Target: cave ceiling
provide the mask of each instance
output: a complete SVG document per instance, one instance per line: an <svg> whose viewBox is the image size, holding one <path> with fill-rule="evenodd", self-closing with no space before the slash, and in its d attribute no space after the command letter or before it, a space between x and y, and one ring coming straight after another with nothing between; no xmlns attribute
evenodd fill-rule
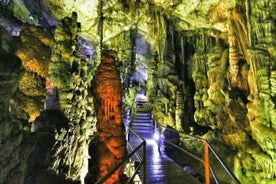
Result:
<svg viewBox="0 0 276 184"><path fill-rule="evenodd" d="M186 31L190 30L195 31L202 29L206 29L212 34L222 33L227 33L227 22L230 10L236 6L236 0L192 0L188 1L182 0L103 0L105 1L92 0L9 0L1 1L1 9L6 11L1 11L0 25L4 27L14 35L19 34L15 26L24 23L34 24L38 26L56 26L59 20L67 16L71 16L71 12L77 12L78 16L78 20L81 24L81 36L87 40L95 41L99 41L99 20L103 20L103 41L107 41L113 39L122 32L133 28L137 28L139 33L145 36L150 43L152 39L151 31L152 26L158 23L159 19L156 17L160 15L164 17L175 25L176 29Z"/></svg>

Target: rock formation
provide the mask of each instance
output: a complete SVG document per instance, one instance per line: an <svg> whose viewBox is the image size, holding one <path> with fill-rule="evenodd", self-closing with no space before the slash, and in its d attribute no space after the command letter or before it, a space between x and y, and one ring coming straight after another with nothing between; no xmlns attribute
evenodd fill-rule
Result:
<svg viewBox="0 0 276 184"><path fill-rule="evenodd" d="M48 69L50 61L51 51L50 46L52 37L51 32L47 32L40 28L33 26L23 26L22 31L20 35L20 40L17 45L16 55L22 60L22 64L26 70L26 71L19 85L19 90L15 97L21 100L25 100L24 106L18 107L21 109L29 116L29 122L34 122L35 118L39 116L41 111L44 109L45 97L45 80L48 74ZM22 104L18 104L19 106Z"/></svg>
<svg viewBox="0 0 276 184"><path fill-rule="evenodd" d="M103 177L114 167L121 162L121 161L126 154L126 144L123 124L122 113L122 108L120 105L122 101L122 93L120 76L115 63L115 56L112 55L112 51L104 51L102 54L102 60L95 75L94 82L95 106L96 108L97 124L96 141L97 139L96 151L97 155L95 160L91 159L91 165L96 162L99 163L98 174L98 179ZM123 168L120 168L113 175L112 173L111 177L104 182L108 184L120 183L120 178Z"/></svg>
<svg viewBox="0 0 276 184"><path fill-rule="evenodd" d="M125 0L77 0L73 1L55 0L30 1L6 0L0 2L0 76L1 86L0 161L1 166L0 183L30 183L34 183L51 178L50 183L72 183L77 182L88 183L102 177L110 168L97 173L102 166L111 165L119 162L125 153L122 118L135 115L135 95L137 91L145 93L148 97L154 118L161 124L176 129L180 135L192 134L206 138L242 183L273 183L276 176L276 109L276 79L275 12L276 2L269 0L247 1L235 0L196 0L192 1L176 0L129 1ZM180 143L200 155L203 147L189 141ZM116 59L106 53L100 53L104 50L112 50L117 52ZM101 83L107 82L112 79L111 88L102 87ZM105 149L107 154L102 157L97 153L98 147L101 152ZM108 77L102 80L100 72ZM106 163L105 157L114 163ZM225 177L221 175L220 180L225 181ZM34 173L37 164L40 168ZM113 179L118 180L117 172ZM215 165L215 170L221 170ZM102 117L103 112L108 116Z"/></svg>
<svg viewBox="0 0 276 184"><path fill-rule="evenodd" d="M48 97L55 94L51 94L51 88L56 94L56 97L51 97L58 100L56 108L62 111L68 120L67 129L61 129L61 131L56 133L57 139L54 146L54 159L52 163L52 168L59 173L63 173L67 175L67 177L84 181L84 178L88 170L88 145L94 135L96 122L95 112L93 103L94 99L90 90L92 77L93 75L89 69L93 64L93 60L85 60L86 56L90 58L89 54L85 55L85 59L80 54L79 38L80 25L77 21L77 15L74 11L70 17L65 17L58 26L55 31L52 49L51 61L49 68L48 81L54 83L48 89Z"/></svg>

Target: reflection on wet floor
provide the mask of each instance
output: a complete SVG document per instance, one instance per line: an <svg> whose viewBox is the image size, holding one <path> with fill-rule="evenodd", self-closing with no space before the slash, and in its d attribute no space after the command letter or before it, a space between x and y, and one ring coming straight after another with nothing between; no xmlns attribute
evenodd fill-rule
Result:
<svg viewBox="0 0 276 184"><path fill-rule="evenodd" d="M175 163L161 150L159 152L157 143L153 136L154 134L154 130L152 124L152 116L148 107L146 98L144 96L140 96L137 100L137 104L136 114L135 118L131 124L132 129L136 132L146 140L146 166L147 164L146 171L146 184L189 184L200 183L196 179L184 172L182 168ZM137 145L141 142L134 135L130 134L129 142L134 145ZM142 149L141 152L142 155Z"/></svg>

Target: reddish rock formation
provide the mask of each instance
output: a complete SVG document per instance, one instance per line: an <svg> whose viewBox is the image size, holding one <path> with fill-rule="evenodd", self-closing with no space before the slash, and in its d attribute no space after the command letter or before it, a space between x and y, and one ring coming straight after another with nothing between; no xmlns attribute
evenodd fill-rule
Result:
<svg viewBox="0 0 276 184"><path fill-rule="evenodd" d="M111 54L111 52L107 51L103 53L102 61L99 67L94 79L95 86L94 90L96 98L96 102L97 124L97 136L99 143L98 148L99 160L99 178L105 176L115 165L119 163L124 156L126 152L126 144L123 125L122 116L121 106L120 106L122 99L121 85L120 76L115 64L115 58ZM116 173L105 182L109 184L120 183L119 178L121 170L120 168Z"/></svg>

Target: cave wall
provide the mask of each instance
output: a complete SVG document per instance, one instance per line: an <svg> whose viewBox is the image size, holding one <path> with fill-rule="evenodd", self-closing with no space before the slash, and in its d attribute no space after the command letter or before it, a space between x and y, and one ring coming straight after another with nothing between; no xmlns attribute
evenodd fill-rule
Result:
<svg viewBox="0 0 276 184"><path fill-rule="evenodd" d="M97 153L88 154L89 144L96 134L96 113L94 109L94 98L92 80L99 64L95 50L96 44L85 40L80 37L81 25L77 20L77 15L74 11L71 16L61 19L57 27L44 29L40 27L29 25L19 26L22 31L18 37L12 37L11 33L1 28L1 64L9 64L2 67L4 84L7 79L11 79L14 84L6 86L1 84L1 89L6 97L1 102L2 116L4 117L1 132L1 147L7 147L1 151L1 166L8 164L1 172L1 183L12 182L17 179L19 183L37 182L64 183L74 183L84 179L88 171L88 159ZM120 69L119 77L124 86L128 86L129 82L126 76L130 74L132 51L132 32L123 32L117 41L105 44L118 51L118 61L115 68ZM18 70L25 69L25 73L19 72L21 78L14 80L14 76L9 76L10 72L8 67L12 65L13 58L17 58L19 64L22 60L22 66L13 69ZM134 94L130 98L126 95L125 100L129 102L130 107L133 103ZM6 52L15 53L8 57L4 57ZM126 140L122 129L122 140ZM11 119L9 114L13 115L15 120ZM122 40L123 48L118 41ZM129 89L123 89L128 93Z"/></svg>
<svg viewBox="0 0 276 184"><path fill-rule="evenodd" d="M249 66L248 76L247 76L250 93L247 98L249 102L246 104L247 110L247 118L249 122L249 126L251 131L249 134L257 145L252 148L238 150L240 151L234 162L244 170L238 170L239 176L247 176L241 181L266 182L268 183L275 179L275 155L275 146L271 146L275 144L275 102L275 69L275 12L275 2L263 1L265 2L254 2L247 4L251 7L251 12L248 12L248 27L247 31L248 39L248 47L243 46L244 53L247 63ZM266 7L266 11L261 11ZM237 18L233 14L233 19ZM240 41L243 38L239 38ZM242 45L247 45L243 43Z"/></svg>
<svg viewBox="0 0 276 184"><path fill-rule="evenodd" d="M20 104L20 101L15 101L18 97L14 98L19 90L20 82L24 76L26 70L22 64L22 61L15 54L7 53L0 51L1 61L1 96L5 98L1 98L0 132L1 156L0 163L1 167L0 184L13 183L63 183L72 184L76 182L66 178L65 175L59 175L53 170L50 167L52 160L52 154L51 152L56 140L55 138L56 126L54 125L61 123L66 123L66 117L60 111L42 112L40 114L35 120L44 126L35 127L37 128L35 132L31 131L31 125L28 121L30 116L21 116L22 111L11 111L13 107L16 109L15 102ZM20 109L21 105L17 108Z"/></svg>
<svg viewBox="0 0 276 184"><path fill-rule="evenodd" d="M209 140L216 149L222 155L226 154L223 145L226 147L230 146L233 152L224 159L234 171L242 183L267 183L272 182L275 178L275 150L273 145L275 144L275 99L274 88L275 52L275 33L275 20L271 17L273 9L273 3L268 2L261 4L256 2L250 4L251 8L251 13L245 12L246 6L243 4L234 9L229 20L229 31L226 37L210 36L207 31L203 30L199 34L191 33L190 37L187 32L183 33L186 49L190 50L188 61L188 68L193 72L185 76L189 79L192 75L192 83L189 85L183 79L184 88L190 92L188 87L195 84L195 92L193 96L195 109L194 118L195 122L199 125L212 128L204 137ZM264 8L266 5L268 12L262 14L260 9ZM170 95L168 102L175 99Z"/></svg>
<svg viewBox="0 0 276 184"><path fill-rule="evenodd" d="M216 8L199 0L191 6L187 3L170 2L160 3L156 0L152 3L119 1L107 1L101 8L89 1L93 17L86 16L84 12L71 14L73 9L86 9L85 5L74 7L73 3L63 4L64 8L57 6L51 1L27 8L20 1L8 2L1 2L0 23L1 64L14 59L16 54L21 61L25 72L18 79L5 67L1 68L1 77L5 82L1 82L1 93L5 98L1 98L1 149L1 165L8 165L1 170L1 183L6 183L18 178L22 181L36 181L32 173L39 162L39 154L45 150L43 156L47 161L41 165L41 172L36 173L40 179L53 177L53 182L65 182L65 177L83 180L88 169L88 147L96 132L96 116L91 82L100 62L96 58L103 48L98 48L97 53L89 53L83 50L84 35L91 39L93 50L98 46L99 27L96 12L104 11L106 18L103 23L102 46L117 51L116 67L120 72L123 97L123 113L127 113L133 106L137 87L130 82L134 72L139 70L139 66L144 66L148 71L147 81L142 81L155 118L164 126L168 125L180 131L202 136L206 138L243 183L267 183L275 181L275 148L276 128L275 105L276 83L275 60L276 56L275 45L275 2L267 0L257 1L217 1ZM60 19L58 25L50 21L55 20L43 9L43 17L39 17L38 11L30 17L30 12L37 8L41 10L46 7L51 8L52 13ZM138 38L147 44L147 53L142 57L137 53L136 42ZM6 93L10 86L6 86L10 78L13 83L13 93ZM79 24L78 19L87 20L85 25ZM33 127L37 132L31 133L31 125L26 122L33 123ZM1 54L7 52L12 55L6 58ZM42 142L46 134L48 142ZM58 118L54 118L47 122L49 116ZM32 163L29 158L37 158ZM46 168L51 168L51 172L46 172ZM46 16L50 25L43 27L47 23ZM52 122L50 130L46 128ZM57 177L56 172L62 175ZM226 6L227 12L222 8ZM54 151L50 153L52 146ZM214 22L214 26L209 26Z"/></svg>
<svg viewBox="0 0 276 184"><path fill-rule="evenodd" d="M9 101L17 89L19 84L20 79L24 73L24 69L21 64L21 60L16 56L12 54L1 52L1 68L0 66L1 74L1 105L0 107L2 112L0 118L1 118L0 129L1 156L0 162L1 166L8 165L1 168L1 172L0 183L4 183L4 182L8 181L9 176L13 173L18 176L18 180L22 180L25 178L15 173L20 173L18 168L18 164L23 166L26 165L21 162L19 158L24 152L18 148L23 142L22 125L23 123L15 118L11 118L8 113L9 107Z"/></svg>
<svg viewBox="0 0 276 184"><path fill-rule="evenodd" d="M51 62L49 68L49 80L53 82L53 87L57 92L59 105L58 110L61 110L69 121L67 125L61 125L62 129L56 134L56 141L53 149L54 153L53 157L52 168L59 173L65 173L70 178L83 180L88 170L88 147L90 142L93 138L96 130L96 117L94 107L94 98L91 89L91 82L93 78L93 71L91 68L95 67L96 63L93 57L85 55L85 59L81 56L79 39L79 34L81 26L77 21L77 15L74 11L70 17L65 17L58 26L55 31L52 49Z"/></svg>
<svg viewBox="0 0 276 184"><path fill-rule="evenodd" d="M45 81L48 74L48 69L50 61L51 53L50 45L52 40L52 36L51 31L44 31L43 29L32 26L23 26L21 34L20 39L16 45L16 55L22 60L22 64L26 70L23 77L20 81L19 88L18 92L14 95L14 101L18 107L14 108L15 114L21 114L29 117L29 122L34 122L35 118L39 116L41 111L44 109L45 99ZM26 113L17 113L16 111L22 111ZM21 102L24 101L24 104Z"/></svg>
<svg viewBox="0 0 276 184"><path fill-rule="evenodd" d="M163 28L159 33L164 37L162 31L166 30L165 45L159 44L162 49L157 50L156 62L149 62L149 75L148 86L149 98L153 104L153 113L158 122L165 126L170 126L178 130L198 134L197 130L210 129L204 136L224 158L223 159L239 178L242 183L269 183L275 179L275 131L275 76L275 16L273 12L275 8L275 3L264 1L260 2L239 2L237 6L230 14L228 21L228 33L224 34L206 29L195 31L178 31L170 26L170 22L163 21Z"/></svg>
<svg viewBox="0 0 276 184"><path fill-rule="evenodd" d="M1 37L1 42L10 45L1 51L1 65L1 69L3 76L1 86L1 90L6 97L1 100L2 113L1 114L1 127L1 148L6 148L1 150L1 166L6 166L1 169L1 179L0 183L73 183L83 180L88 170L88 147L90 142L93 138L96 130L96 118L94 108L94 101L91 88L91 82L93 78L93 70L90 68L95 68L95 57L79 48L83 46L82 40L78 34L80 30L80 25L77 21L77 14L73 13L71 17L65 17L54 31L53 29L45 30L35 26L23 26L20 37ZM18 67L12 63L17 60ZM21 72L23 68L25 73ZM7 74L8 78L4 78ZM7 50L9 53L5 54Z"/></svg>

